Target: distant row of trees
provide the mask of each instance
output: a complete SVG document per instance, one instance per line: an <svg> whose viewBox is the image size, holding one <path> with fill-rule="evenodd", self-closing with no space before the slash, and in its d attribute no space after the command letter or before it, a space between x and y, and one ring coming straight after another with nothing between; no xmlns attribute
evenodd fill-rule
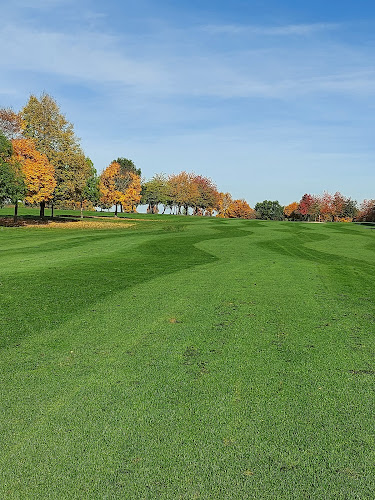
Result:
<svg viewBox="0 0 375 500"><path fill-rule="evenodd" d="M105 210L115 206L115 216L117 211L134 212L139 204L147 204L149 213L158 213L159 206L163 206L163 214L168 207L172 213L180 214L211 215L215 214L221 217L232 217L255 218L255 213L245 200L233 200L229 193L220 193L211 179L203 176L185 172L168 176L159 173L147 182L141 183L141 170L135 166L132 160L125 158L117 158L98 176L91 159L85 155L75 134L73 125L65 118L55 100L45 92L38 98L32 95L23 109L18 114L11 109L0 109L0 205L11 202L15 208L15 217L17 217L18 201L24 201L27 205L40 205L40 216L44 217L45 208L47 204L52 208L52 217L54 208L81 208L81 216L83 208L100 207Z"/></svg>
<svg viewBox="0 0 375 500"><path fill-rule="evenodd" d="M371 222L375 220L375 200L364 200L360 205L354 200L339 193L331 194L325 191L322 195L304 194L299 202L295 201L283 207L278 201L272 201L266 200L255 205L255 218L265 220L284 220L325 222L350 222L354 220Z"/></svg>
<svg viewBox="0 0 375 500"><path fill-rule="evenodd" d="M82 213L83 208L101 207L106 210L115 206L115 216L118 210L129 212L134 212L139 204L147 204L149 213L158 213L160 205L174 213L193 213L197 215L217 215L221 217L236 217L253 218L256 214L244 200L233 200L229 193L220 193L211 179L199 175L183 172L168 177L162 174L155 175L152 179L141 184L141 170L135 166L132 160L122 157L112 161L99 177L92 161L85 155L75 134L73 125L64 116L55 100L45 92L38 98L32 95L23 109L18 114L11 109L0 109L0 205L9 202L14 205L16 219L19 200L27 204L40 206L40 216L44 217L45 208L47 204L52 208L52 217L54 208L80 208Z"/></svg>
<svg viewBox="0 0 375 500"><path fill-rule="evenodd" d="M350 222L354 220L361 221L375 221L375 200L365 200L359 206L356 201L337 192L333 194L325 192L321 195L304 194L299 202L295 201L286 206L281 205L278 201L265 200L257 203L253 210L245 200L233 200L230 194L219 192L211 180L198 175L181 172L182 173L168 177L158 174L143 185L142 198L142 203L148 204L148 213L158 213L160 204L163 208L163 214L168 207L173 214L188 213L189 207L193 215L215 215L219 217L230 217L267 220L283 220Z"/></svg>
<svg viewBox="0 0 375 500"><path fill-rule="evenodd" d="M214 183L210 178L183 171L179 173L168 176L161 174L157 174L151 179L143 184L142 189L142 203L148 206L147 213L159 213L159 205L163 208L162 213L169 209L171 213L188 215L187 214L212 216L214 213L220 217L231 217L254 218L255 212L248 204L245 200L233 199L230 193L224 193L219 191Z"/></svg>
<svg viewBox="0 0 375 500"><path fill-rule="evenodd" d="M304 194L299 202L294 202L284 207L283 213L285 218L293 220L301 220L325 222L326 221L337 222L366 221L368 222L375 221L375 200L364 200L359 206L357 201L343 195L339 192L332 194L325 192L322 195Z"/></svg>
<svg viewBox="0 0 375 500"><path fill-rule="evenodd" d="M375 221L375 200L365 200L359 207L356 201L337 192L333 195L326 193L322 195L304 194L299 202L295 201L284 207L277 201L265 200L256 204L253 210L244 199L233 199L230 193L220 192L210 178L184 171L173 175L156 174L149 180L142 183L140 169L136 167L132 160L123 157L113 160L99 177L92 161L85 155L75 134L73 126L61 112L55 100L47 94L42 94L39 99L33 94L19 114L10 109L0 109L0 205L10 201L15 207L15 218L19 201L40 206L40 214L43 218L46 203L52 208L52 217L54 208L81 208L89 208L100 207L105 210L115 206L115 216L119 210L133 213L139 204L147 204L147 212L155 214L162 208L162 214L167 210L174 214L213 215L220 217L272 220L343 221L359 220Z"/></svg>

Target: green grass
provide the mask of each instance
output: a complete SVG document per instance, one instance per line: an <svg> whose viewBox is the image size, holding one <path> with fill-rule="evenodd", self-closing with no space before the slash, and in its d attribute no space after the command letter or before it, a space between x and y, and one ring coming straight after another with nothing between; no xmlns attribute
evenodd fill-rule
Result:
<svg viewBox="0 0 375 500"><path fill-rule="evenodd" d="M375 499L374 381L375 321L375 230L352 224L313 224L209 219L168 216L144 216L133 227L116 230L29 228L0 228L0 387L2 415L0 422L0 499L117 499L311 499Z"/></svg>

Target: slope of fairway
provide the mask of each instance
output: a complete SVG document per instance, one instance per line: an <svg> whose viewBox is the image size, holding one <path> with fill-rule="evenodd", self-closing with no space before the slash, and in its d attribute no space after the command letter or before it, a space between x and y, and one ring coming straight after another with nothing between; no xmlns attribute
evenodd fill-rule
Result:
<svg viewBox="0 0 375 500"><path fill-rule="evenodd" d="M132 226L109 230L33 228L0 228L0 387L2 415L0 431L0 498L13 499L35 498L220 499L274 498L371 499L375 497L374 465L375 461L374 422L375 231L361 226L338 224L313 224L172 217L138 222Z"/></svg>

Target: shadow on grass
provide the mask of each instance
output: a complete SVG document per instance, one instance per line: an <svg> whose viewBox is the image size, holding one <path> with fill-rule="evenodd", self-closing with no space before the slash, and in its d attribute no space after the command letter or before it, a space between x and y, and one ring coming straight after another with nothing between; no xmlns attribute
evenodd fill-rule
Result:
<svg viewBox="0 0 375 500"><path fill-rule="evenodd" d="M326 265L335 268L342 268L362 270L368 276L375 276L375 266L370 262L366 262L363 260L352 257L347 257L333 254L327 248L327 251L310 248L306 245L311 243L331 240L331 234L324 234L321 232L311 231L294 226L290 226L290 236L287 238L269 240L265 241L257 242L258 245L270 251L295 258ZM368 235L345 227L336 227L332 224L330 229L341 232L345 232L350 236L371 237L370 232ZM365 246L375 252L375 247Z"/></svg>

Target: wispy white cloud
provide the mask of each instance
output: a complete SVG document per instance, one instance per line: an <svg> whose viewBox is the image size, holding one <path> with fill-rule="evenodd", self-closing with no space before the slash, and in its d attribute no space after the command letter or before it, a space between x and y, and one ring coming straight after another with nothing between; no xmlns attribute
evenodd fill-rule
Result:
<svg viewBox="0 0 375 500"><path fill-rule="evenodd" d="M245 35L270 36L292 36L297 35L304 36L332 30L338 29L339 25L335 23L313 23L309 24L292 24L276 26L260 26L233 24L209 25L201 26L199 29L213 35L219 35L223 34L232 35Z"/></svg>
<svg viewBox="0 0 375 500"><path fill-rule="evenodd" d="M108 35L95 33L66 34L59 32L37 31L33 29L14 27L6 27L0 30L0 37L4 57L1 62L1 66L8 70L17 70L37 72L97 83L116 82L136 86L147 82L150 86L159 78L160 72L155 64L151 61L143 63L135 57L127 57L126 48L121 51L116 47L116 38Z"/></svg>
<svg viewBox="0 0 375 500"><path fill-rule="evenodd" d="M23 70L58 76L94 84L117 83L136 92L155 96L175 95L196 97L201 96L226 99L259 97L284 99L314 93L328 93L373 94L375 90L375 71L371 66L371 48L358 50L335 43L322 43L318 41L313 46L285 45L270 46L258 48L234 48L226 53L200 47L199 39L182 50L177 39L167 48L163 40L154 39L142 41L142 37L135 38L92 32L84 32L69 34L58 32L40 31L27 27L4 26L0 31L0 39L2 43L2 68L8 70ZM187 29L184 38L189 38L191 34Z"/></svg>

